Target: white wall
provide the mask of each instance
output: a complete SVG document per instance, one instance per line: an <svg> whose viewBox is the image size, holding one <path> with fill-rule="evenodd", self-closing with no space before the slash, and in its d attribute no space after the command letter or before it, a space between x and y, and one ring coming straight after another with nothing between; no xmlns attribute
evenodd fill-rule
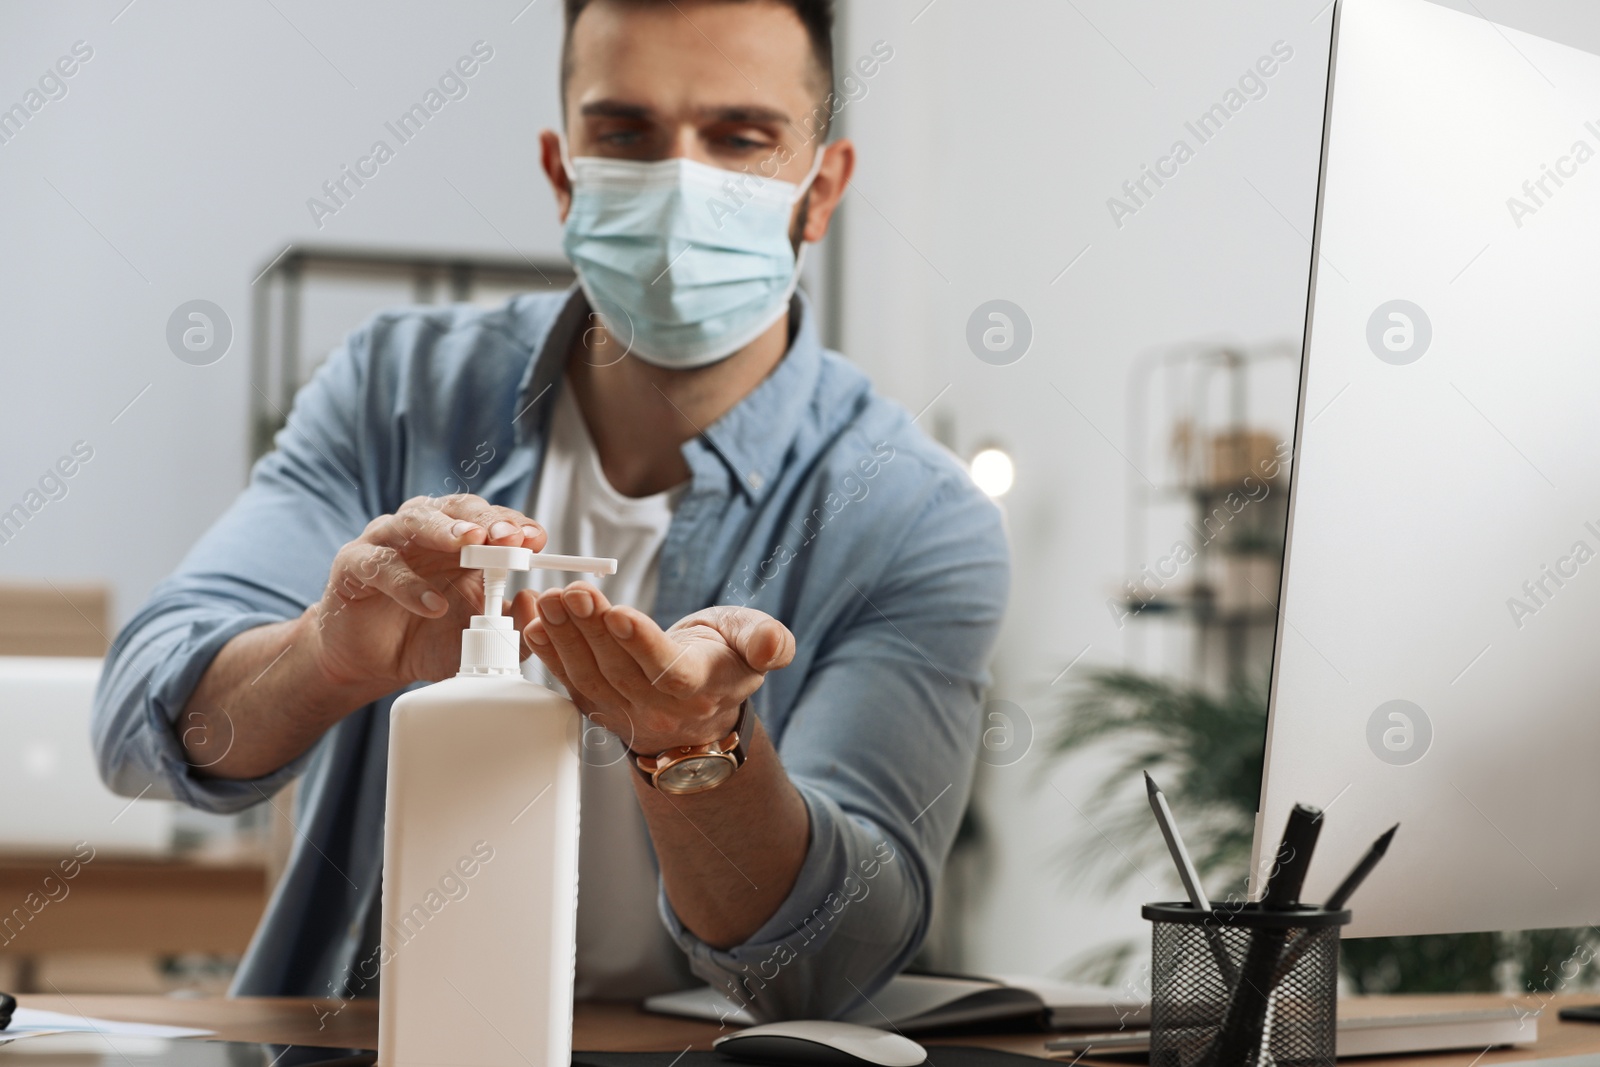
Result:
<svg viewBox="0 0 1600 1067"><path fill-rule="evenodd" d="M1050 729L1055 675L1087 647L1081 666L1121 662L1129 648L1103 604L1123 572L1126 370L1137 353L1198 339L1297 339L1303 307L1329 15L1322 0L1215 0L1188 6L1144 0L851 0L837 50L849 64L883 39L895 52L839 121L862 149L860 173L837 232L843 346L898 399L943 431L960 451L997 439L1018 457L1019 483L1006 502L1019 567L994 692L1027 708L1039 733ZM0 511L17 501L77 439L91 442L96 456L0 553L0 578L111 581L124 619L241 486L245 471L249 286L260 267L292 240L558 256L558 227L536 158L535 132L556 119L557 0L351 3L98 0L92 4L10 3L0 9L0 108L20 99L45 69L81 39L95 54L0 154ZM1067 843L1084 835L1082 774L1042 768L1036 755L986 775L980 800L994 848L990 892L974 904L963 963L974 968L1050 971L1093 943L1142 933L1134 902L1178 889L1161 865L1112 896L1065 888L1061 870ZM451 102L319 231L305 203L479 39L495 49L463 100ZM1105 202L1176 139L1280 38L1295 54L1227 127L1121 228ZM965 348L965 320L978 303L1000 296L1024 307L1036 331L1031 353L1009 368L983 365ZM171 310L194 297L218 302L233 319L234 348L215 366L189 367L168 352L163 333ZM1482 12L1522 28L1600 51L1600 14L1577 0L1481 0Z"/></svg>
<svg viewBox="0 0 1600 1067"><path fill-rule="evenodd" d="M0 107L21 99L42 73L81 39L94 54L68 81L68 95L45 105L0 152L0 366L0 508L10 507L75 440L89 441L95 456L71 481L67 498L48 504L0 554L0 577L111 582L117 617L124 620L242 485L246 468L250 288L258 271L291 240L559 257L559 232L536 152L536 133L558 119L554 82L561 6L553 1L481 2L329 5L293 0L227 5L159 0L79 5L13 4L0 11ZM380 139L399 144L382 126L414 103L479 39L495 50L461 99L450 101L336 214L315 225L305 202ZM164 342L168 315L195 297L217 302L233 320L234 345L220 363L197 368L177 360Z"/></svg>

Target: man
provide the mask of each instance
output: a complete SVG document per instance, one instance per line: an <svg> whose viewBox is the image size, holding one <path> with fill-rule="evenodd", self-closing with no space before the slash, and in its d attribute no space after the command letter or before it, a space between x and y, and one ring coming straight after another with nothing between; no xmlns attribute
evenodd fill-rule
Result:
<svg viewBox="0 0 1600 1067"><path fill-rule="evenodd" d="M482 603L475 575L457 568L460 547L485 543L620 557L619 573L601 583L533 584L510 607L534 664L565 686L604 744L585 744L578 959L579 995L636 996L709 980L762 1017L835 1016L870 995L910 959L925 934L934 887L968 795L980 730L978 704L1009 581L1001 519L953 459L819 340L813 311L794 287L802 247L823 237L855 164L849 141L824 146L832 67L828 0L568 0L563 82L566 134L542 133L542 155L582 289L519 297L500 309L411 309L380 315L350 337L301 392L274 452L257 465L248 488L117 638L98 696L94 734L105 780L123 794L163 795L221 813L265 802L299 776L296 849L234 984L237 994L369 996L377 985L382 824L389 703L406 687L454 673L462 627ZM682 746L704 746L722 772L702 779L675 764Z"/></svg>

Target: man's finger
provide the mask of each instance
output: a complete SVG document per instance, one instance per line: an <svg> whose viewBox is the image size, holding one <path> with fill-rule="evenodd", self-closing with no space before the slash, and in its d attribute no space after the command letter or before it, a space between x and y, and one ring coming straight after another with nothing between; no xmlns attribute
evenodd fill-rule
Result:
<svg viewBox="0 0 1600 1067"><path fill-rule="evenodd" d="M417 549L451 553L466 545L482 543L487 534L479 525L449 515L423 498L416 498L402 506L395 514L380 516L368 523L361 540L402 550Z"/></svg>
<svg viewBox="0 0 1600 1067"><path fill-rule="evenodd" d="M472 522L486 531L487 543L498 545L529 548L535 551L542 551L547 543L547 534L538 523L513 509L492 505L482 498L471 494L457 494L439 498L438 505L443 512L456 519Z"/></svg>
<svg viewBox="0 0 1600 1067"><path fill-rule="evenodd" d="M746 663L754 670L763 673L788 666L794 658L795 640L788 628L767 614L749 608L727 608L714 611L714 625Z"/></svg>
<svg viewBox="0 0 1600 1067"><path fill-rule="evenodd" d="M554 678L574 696L575 702L577 692L566 674L559 656L555 651L553 646L547 643L542 645L535 643L530 646L533 652Z"/></svg>
<svg viewBox="0 0 1600 1067"><path fill-rule="evenodd" d="M598 588L587 582L574 582L561 592L561 598L571 623L583 636L599 669L612 687L629 700L644 700L654 696L651 685L636 661L618 642L603 620L612 607Z"/></svg>
<svg viewBox="0 0 1600 1067"><path fill-rule="evenodd" d="M602 705L623 702L622 698L610 684L597 664L588 642L569 615L563 602L562 589L547 590L537 598L537 608L543 633L547 635L571 682L569 689L573 686L594 701Z"/></svg>
<svg viewBox="0 0 1600 1067"><path fill-rule="evenodd" d="M704 658L693 654L690 645L671 638L647 615L631 607L615 606L607 613L605 621L609 631L636 662L653 689L670 694L682 694L701 688L709 681Z"/></svg>
<svg viewBox="0 0 1600 1067"><path fill-rule="evenodd" d="M528 629L537 617L536 596L531 590L520 590L509 603L509 612L516 630L523 638L521 646L520 658L525 659L534 651L528 638Z"/></svg>
<svg viewBox="0 0 1600 1067"><path fill-rule="evenodd" d="M448 610L448 600L409 567L397 549L388 546L367 544L357 541L347 545L337 554L329 585L337 592L348 595L352 588L371 589L384 594L412 613L429 618L441 618Z"/></svg>

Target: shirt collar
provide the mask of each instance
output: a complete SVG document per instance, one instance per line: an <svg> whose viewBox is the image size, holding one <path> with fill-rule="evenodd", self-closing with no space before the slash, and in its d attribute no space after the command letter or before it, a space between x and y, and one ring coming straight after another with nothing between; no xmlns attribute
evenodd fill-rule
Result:
<svg viewBox="0 0 1600 1067"><path fill-rule="evenodd" d="M707 452L725 467L730 480L752 504L762 500L776 481L820 379L823 353L813 305L805 293L797 290L790 304L791 341L784 356L770 374L727 413L684 445L684 453L698 482L708 476ZM587 319L591 310L579 287L572 287L562 308L543 331L530 329L524 339L535 353L519 385L515 431L518 444L544 436L553 410L554 386L559 383L571 338Z"/></svg>
<svg viewBox="0 0 1600 1067"><path fill-rule="evenodd" d="M790 304L791 341L782 360L762 382L716 422L705 429L700 438L725 465L732 480L751 503L760 502L774 486L818 386L822 365L822 349L814 308L806 294L797 290Z"/></svg>
<svg viewBox="0 0 1600 1067"><path fill-rule="evenodd" d="M575 283L568 291L559 311L541 326L528 323L523 316L513 316L519 338L532 350L532 357L519 383L517 391L518 400L513 419L515 438L518 445L543 437L554 410L552 402L558 390L554 388L561 378L571 338L590 313L588 303Z"/></svg>

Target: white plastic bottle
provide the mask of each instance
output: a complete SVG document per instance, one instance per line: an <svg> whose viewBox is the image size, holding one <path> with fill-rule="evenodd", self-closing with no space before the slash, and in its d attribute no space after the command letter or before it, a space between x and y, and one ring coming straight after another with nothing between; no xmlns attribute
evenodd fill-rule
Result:
<svg viewBox="0 0 1600 1067"><path fill-rule="evenodd" d="M472 546L462 549L461 567L484 570L485 610L464 632L459 675L401 696L393 705L390 724L382 897L379 1064L387 1067L565 1067L570 1062L579 822L579 752L575 742L579 713L570 701L521 677L518 633L501 611L508 572L536 567L615 573L615 561L538 555L522 547Z"/></svg>

